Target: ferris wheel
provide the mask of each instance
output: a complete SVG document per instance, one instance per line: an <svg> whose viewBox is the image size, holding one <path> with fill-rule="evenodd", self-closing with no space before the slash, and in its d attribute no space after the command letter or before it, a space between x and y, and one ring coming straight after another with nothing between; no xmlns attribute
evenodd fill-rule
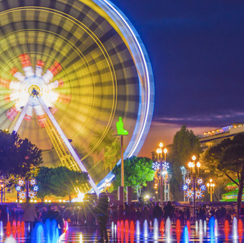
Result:
<svg viewBox="0 0 244 243"><path fill-rule="evenodd" d="M154 82L150 62L139 36L133 27L120 10L109 1L105 0L66 0L20 1L11 0L0 2L0 123L1 129L8 129L19 133L20 137L29 139L43 150L44 166L57 166L62 165L74 170L80 170L89 173L89 182L97 195L103 180L112 179L111 169L105 169L97 151L101 147L111 131L116 130L115 125L121 115L130 135L126 139L125 157L130 157L137 154L141 148L148 132L152 117L154 101Z"/></svg>

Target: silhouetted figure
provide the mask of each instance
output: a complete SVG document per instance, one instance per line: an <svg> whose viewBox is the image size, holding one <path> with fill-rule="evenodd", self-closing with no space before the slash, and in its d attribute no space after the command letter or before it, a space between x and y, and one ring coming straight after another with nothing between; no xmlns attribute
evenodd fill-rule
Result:
<svg viewBox="0 0 244 243"><path fill-rule="evenodd" d="M104 242L104 241L103 237L105 233L105 238L106 242L108 242L108 238L107 234L106 225L108 218L108 198L106 194L104 192L100 194L99 199L98 205L96 206L94 210L97 215L98 219L99 227L100 227L101 239L100 238L99 242Z"/></svg>
<svg viewBox="0 0 244 243"><path fill-rule="evenodd" d="M164 217L166 221L168 217L171 218L172 218L173 211L174 209L170 201L169 201L165 207L164 208Z"/></svg>
<svg viewBox="0 0 244 243"><path fill-rule="evenodd" d="M157 202L153 210L153 218L157 218L158 222L160 222L163 216L163 212L161 207L160 207L158 202Z"/></svg>

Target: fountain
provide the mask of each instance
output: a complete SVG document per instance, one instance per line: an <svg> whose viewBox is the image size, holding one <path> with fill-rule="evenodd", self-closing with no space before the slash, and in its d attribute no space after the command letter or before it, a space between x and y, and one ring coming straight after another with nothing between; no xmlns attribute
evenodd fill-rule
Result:
<svg viewBox="0 0 244 243"><path fill-rule="evenodd" d="M170 241L171 235L171 222L169 216L166 221L165 232L167 241Z"/></svg>
<svg viewBox="0 0 244 243"><path fill-rule="evenodd" d="M16 222L17 221L13 220L12 227L12 233L15 234L16 232Z"/></svg>
<svg viewBox="0 0 244 243"><path fill-rule="evenodd" d="M131 221L130 224L130 234L133 235L134 235L135 231L134 221Z"/></svg>
<svg viewBox="0 0 244 243"><path fill-rule="evenodd" d="M149 221L149 229L151 233L153 229L152 222L153 221Z"/></svg>
<svg viewBox="0 0 244 243"><path fill-rule="evenodd" d="M198 230L198 221L196 219L195 226L195 231L197 234Z"/></svg>
<svg viewBox="0 0 244 243"><path fill-rule="evenodd" d="M57 227L57 222L56 220L52 220L51 225L51 238L50 236L51 240L51 243L56 243L59 237L57 233L58 225Z"/></svg>
<svg viewBox="0 0 244 243"><path fill-rule="evenodd" d="M199 235L203 235L203 224L201 218L199 221Z"/></svg>
<svg viewBox="0 0 244 243"><path fill-rule="evenodd" d="M186 226L185 225L183 233L183 237L184 243L189 243L189 238L188 231L188 227Z"/></svg>
<svg viewBox="0 0 244 243"><path fill-rule="evenodd" d="M6 231L6 235L9 237L11 233L11 224L9 220L7 223Z"/></svg>
<svg viewBox="0 0 244 243"><path fill-rule="evenodd" d="M1 239L4 235L3 223L4 222L0 221L0 237Z"/></svg>
<svg viewBox="0 0 244 243"><path fill-rule="evenodd" d="M129 225L128 220L125 220L125 233L129 232Z"/></svg>
<svg viewBox="0 0 244 243"><path fill-rule="evenodd" d="M229 230L230 230L229 225L229 224L228 220L225 220L224 229L226 240L226 242L228 242Z"/></svg>
<svg viewBox="0 0 244 243"><path fill-rule="evenodd" d="M140 235L140 223L138 219L136 222L136 234L138 238Z"/></svg>
<svg viewBox="0 0 244 243"><path fill-rule="evenodd" d="M188 232L190 235L191 226L190 225L190 221L188 220L187 222Z"/></svg>
<svg viewBox="0 0 244 243"><path fill-rule="evenodd" d="M164 221L162 220L160 224L160 230L162 237L164 233Z"/></svg>
<svg viewBox="0 0 244 243"><path fill-rule="evenodd" d="M213 240L214 239L214 235L215 223L215 218L213 217L211 217L209 221L209 231L210 239Z"/></svg>
<svg viewBox="0 0 244 243"><path fill-rule="evenodd" d="M204 234L206 234L207 230L207 224L205 219L204 221Z"/></svg>
<svg viewBox="0 0 244 243"><path fill-rule="evenodd" d="M5 239L4 243L17 243L17 242L14 238L12 234L10 236Z"/></svg>
<svg viewBox="0 0 244 243"><path fill-rule="evenodd" d="M47 219L45 222L44 227L44 231L45 235L46 243L51 243L51 223L50 219Z"/></svg>
<svg viewBox="0 0 244 243"><path fill-rule="evenodd" d="M65 221L64 226L64 230L66 233L69 227L68 221Z"/></svg>
<svg viewBox="0 0 244 243"><path fill-rule="evenodd" d="M176 229L176 233L177 241L181 240L180 239L181 231L181 224L179 218L176 222L176 227L175 231Z"/></svg>
<svg viewBox="0 0 244 243"><path fill-rule="evenodd" d="M144 238L148 238L148 222L149 221L145 220L143 226L143 232Z"/></svg>
<svg viewBox="0 0 244 243"><path fill-rule="evenodd" d="M40 223L37 223L32 231L31 236L31 243L41 243L45 242L44 229L44 228L43 224L39 222ZM57 243L57 239L55 242Z"/></svg>
<svg viewBox="0 0 244 243"><path fill-rule="evenodd" d="M114 237L114 222L112 220L111 227L111 235L113 239Z"/></svg>
<svg viewBox="0 0 244 243"><path fill-rule="evenodd" d="M154 240L157 240L159 236L158 222L157 218L154 219L153 228L153 234Z"/></svg>
<svg viewBox="0 0 244 243"><path fill-rule="evenodd" d="M18 235L20 233L21 229L20 225L20 221L17 221L17 229Z"/></svg>
<svg viewBox="0 0 244 243"><path fill-rule="evenodd" d="M218 222L216 218L215 220L215 237L219 236L218 235Z"/></svg>
<svg viewBox="0 0 244 243"><path fill-rule="evenodd" d="M124 223L121 219L120 224L120 230L122 236L124 232Z"/></svg>
<svg viewBox="0 0 244 243"><path fill-rule="evenodd" d="M237 226L237 219L235 216L233 219L233 223L232 228L233 226L232 231L233 239L238 239Z"/></svg>
<svg viewBox="0 0 244 243"><path fill-rule="evenodd" d="M243 230L243 225L241 219L239 219L238 224L238 234L239 238L242 238Z"/></svg>

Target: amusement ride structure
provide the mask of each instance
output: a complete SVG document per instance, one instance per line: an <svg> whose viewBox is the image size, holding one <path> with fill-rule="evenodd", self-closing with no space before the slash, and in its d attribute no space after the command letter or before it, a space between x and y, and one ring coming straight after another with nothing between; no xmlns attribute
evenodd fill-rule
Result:
<svg viewBox="0 0 244 243"><path fill-rule="evenodd" d="M44 162L50 166L62 165L74 170L88 172L92 188L98 195L101 185L106 180L111 180L113 176L111 172L106 175L101 166L95 163L91 165L85 161L88 157L92 157L94 161L98 159L95 152L102 144L108 133L114 128L118 118L122 116L130 135L126 141L125 158L137 154L140 150L148 132L152 117L154 101L154 82L149 60L139 36L133 27L117 7L107 0L66 0L18 1L11 0L0 2L0 107L1 111L0 122L1 129L7 129L11 132L17 132L21 138L28 138L43 150Z"/></svg>

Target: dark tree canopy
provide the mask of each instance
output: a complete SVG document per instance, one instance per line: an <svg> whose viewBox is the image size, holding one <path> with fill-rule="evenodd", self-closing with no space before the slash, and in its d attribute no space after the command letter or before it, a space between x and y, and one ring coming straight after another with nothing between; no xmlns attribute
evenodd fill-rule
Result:
<svg viewBox="0 0 244 243"><path fill-rule="evenodd" d="M238 193L238 200L237 198L238 206L238 210L241 204L243 187L244 179L244 133L241 133L234 136L233 140L229 139L229 138L224 140L219 144L207 150L204 154L203 158L204 166L209 168L210 170L215 172L218 176L222 173L225 175L234 183L239 186Z"/></svg>
<svg viewBox="0 0 244 243"><path fill-rule="evenodd" d="M4 176L8 178L14 178L21 177L26 179L30 177L34 170L38 170L42 162L42 154L41 156L42 151L35 145L31 143L28 139L23 139L25 140L20 139L18 134L14 133L10 134L0 130L0 172L1 176Z"/></svg>
<svg viewBox="0 0 244 243"><path fill-rule="evenodd" d="M147 182L152 181L154 178L155 171L152 169L152 165L153 161L151 159L144 157L138 157L134 156L130 158L129 158L124 161L124 186L130 186L134 188L137 193L138 196L140 196L141 190L142 187L147 186ZM116 165L112 172L115 176L115 181L114 183L116 187L120 186L121 184L121 165Z"/></svg>
<svg viewBox="0 0 244 243"><path fill-rule="evenodd" d="M88 179L89 181L88 173L83 172L79 172L70 170L66 167L49 168L45 167L41 167L41 168L37 177L37 182L39 186L39 188L38 197L43 199L45 196L52 195L63 197L68 196L69 196L71 200L71 195L77 194L78 190L81 192L86 192L88 188Z"/></svg>
<svg viewBox="0 0 244 243"><path fill-rule="evenodd" d="M168 161L170 161L173 166L173 173L172 178L170 182L171 186L171 192L173 195L174 200L178 201L182 200L183 193L182 192L181 187L183 183L181 171L180 167L183 166L187 167L188 162L191 161L192 154L198 157L202 150L200 146L200 143L198 137L194 134L192 130L188 130L185 125L183 125L180 130L175 134L173 142L172 150L168 157Z"/></svg>

